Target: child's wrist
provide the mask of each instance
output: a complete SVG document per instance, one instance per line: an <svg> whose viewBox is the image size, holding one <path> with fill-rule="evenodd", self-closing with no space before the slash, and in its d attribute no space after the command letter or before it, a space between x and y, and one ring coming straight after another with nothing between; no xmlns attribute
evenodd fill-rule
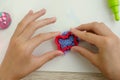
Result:
<svg viewBox="0 0 120 80"><path fill-rule="evenodd" d="M120 80L120 75L119 77L120 72L120 68L119 67L117 68L112 70L108 70L106 76L111 80ZM103 71L103 73L104 73L104 72Z"/></svg>
<svg viewBox="0 0 120 80"><path fill-rule="evenodd" d="M18 79L13 79L13 78L6 75L1 75L1 72L0 75L0 80L16 80Z"/></svg>
<svg viewBox="0 0 120 80"><path fill-rule="evenodd" d="M18 79L14 79L12 76L12 75L5 73L7 72L2 69L1 68L0 66L0 80L16 80Z"/></svg>

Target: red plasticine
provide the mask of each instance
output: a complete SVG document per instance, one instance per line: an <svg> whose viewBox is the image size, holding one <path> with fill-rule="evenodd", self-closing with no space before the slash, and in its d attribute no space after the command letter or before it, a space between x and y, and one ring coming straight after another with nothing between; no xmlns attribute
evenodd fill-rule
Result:
<svg viewBox="0 0 120 80"><path fill-rule="evenodd" d="M76 47L79 43L78 38L70 32L69 32L65 35L59 35L55 38L55 42L57 46L58 50L60 50L64 52L70 50L73 46L72 45L68 46L67 46L64 48L62 48L60 42L59 44L59 39L63 39L63 40L67 39L71 36L75 37L74 38L74 43Z"/></svg>

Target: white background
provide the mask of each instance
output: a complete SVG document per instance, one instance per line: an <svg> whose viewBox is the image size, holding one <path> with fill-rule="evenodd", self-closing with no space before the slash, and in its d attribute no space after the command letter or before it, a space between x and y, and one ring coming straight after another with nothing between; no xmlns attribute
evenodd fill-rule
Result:
<svg viewBox="0 0 120 80"><path fill-rule="evenodd" d="M41 32L59 31L63 32L70 29L71 27L75 27L81 24L95 21L102 22L103 22L111 28L111 30L119 36L120 36L120 30L119 32L120 27L120 23L119 22L115 22L112 14L107 4L107 0L0 0L0 12L1 12L5 11L11 14L12 19L12 23L10 27L8 29L4 30L0 30L0 62L2 61L10 39L17 25L27 12L32 9L32 10L36 11L41 9L43 8L47 9L47 14L43 17L41 18L57 16L57 21L56 23L43 28L36 31L35 35ZM81 56L75 53L70 52L62 56L57 58L44 65L40 70L45 71L58 71L77 72L99 72L95 67L90 64L91 63ZM56 48L54 43L53 40L51 40L49 41L44 43L37 48L33 53L33 54L37 55L41 55L40 54ZM19 55L19 52L18 53ZM29 69L29 66L28 67Z"/></svg>

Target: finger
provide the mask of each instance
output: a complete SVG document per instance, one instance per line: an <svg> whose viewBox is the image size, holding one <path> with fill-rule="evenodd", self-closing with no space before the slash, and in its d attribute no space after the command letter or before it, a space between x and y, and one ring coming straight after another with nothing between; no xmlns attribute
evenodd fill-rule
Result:
<svg viewBox="0 0 120 80"><path fill-rule="evenodd" d="M93 53L86 49L82 47L78 46L74 46L74 48L73 46L71 50L77 52L87 59L94 64L96 64L96 62L97 54Z"/></svg>
<svg viewBox="0 0 120 80"><path fill-rule="evenodd" d="M46 13L46 9L43 9L33 14L30 18L29 24L30 23L34 21L45 14Z"/></svg>
<svg viewBox="0 0 120 80"><path fill-rule="evenodd" d="M31 50L33 50L43 42L53 38L61 33L59 32L51 32L47 33L43 33L38 35L34 37L26 43L29 45L32 45L30 46Z"/></svg>
<svg viewBox="0 0 120 80"><path fill-rule="evenodd" d="M14 33L14 36L17 36L20 32L22 32L23 28L25 27L25 22L24 21L26 21L26 19L28 19L33 14L33 11L31 10L27 13L27 15L22 19L22 21L19 23ZM24 22L24 23L23 22ZM24 25L23 25L24 24Z"/></svg>
<svg viewBox="0 0 120 80"><path fill-rule="evenodd" d="M102 37L92 33L81 31L77 29L71 29L71 32L75 35L81 39L86 41L97 46L98 47L100 47L102 39Z"/></svg>
<svg viewBox="0 0 120 80"><path fill-rule="evenodd" d="M76 28L80 30L92 31L97 34L103 36L105 36L112 35L112 31L103 23L93 22L94 23L84 24Z"/></svg>
<svg viewBox="0 0 120 80"><path fill-rule="evenodd" d="M35 56L34 61L35 59L34 63L36 66L36 68L39 68L40 67L47 62L55 58L64 54L63 52L57 50L55 51L48 52L40 56L35 57L37 56Z"/></svg>
<svg viewBox="0 0 120 80"><path fill-rule="evenodd" d="M23 31L28 24L34 21L45 14L46 10L44 9L43 9L39 11L35 13L34 14L32 10L30 11L29 12L18 25L17 30L16 28L15 35L17 36Z"/></svg>
<svg viewBox="0 0 120 80"><path fill-rule="evenodd" d="M54 23L56 20L56 18L54 16L53 18L49 18L42 20L36 22L31 24L25 29L21 35L21 37L26 39L27 41L30 37L31 39L31 37L37 29L50 24Z"/></svg>

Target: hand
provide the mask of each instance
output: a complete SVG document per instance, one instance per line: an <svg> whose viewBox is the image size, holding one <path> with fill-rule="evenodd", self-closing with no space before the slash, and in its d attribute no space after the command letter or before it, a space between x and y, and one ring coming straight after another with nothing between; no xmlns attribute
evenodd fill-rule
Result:
<svg viewBox="0 0 120 80"><path fill-rule="evenodd" d="M0 80L18 80L24 77L30 73L34 71L50 60L54 58L63 54L62 52L57 50L53 51L47 52L45 54L38 56L36 56L32 55L32 53L37 46L45 41L50 39L60 34L60 32L56 32L42 33L33 37L32 37L35 31L40 28L46 25L48 25L54 23L56 20L56 18L48 18L41 20L35 20L42 16L46 13L45 9L42 10L35 13L32 12L34 11L30 11L18 25L18 26L15 32L12 37L7 51L4 59L0 67Z"/></svg>
<svg viewBox="0 0 120 80"><path fill-rule="evenodd" d="M71 32L75 35L79 37L79 38L88 42L94 45L99 49L98 53L95 53L90 51L85 48L80 46L76 46L72 48L72 50L77 52L79 53L86 58L102 72L104 72L102 73L110 79L113 80L120 80L120 39L108 28L107 27L105 24L101 23L93 22L95 23L84 24L80 26L75 29L71 29Z"/></svg>

